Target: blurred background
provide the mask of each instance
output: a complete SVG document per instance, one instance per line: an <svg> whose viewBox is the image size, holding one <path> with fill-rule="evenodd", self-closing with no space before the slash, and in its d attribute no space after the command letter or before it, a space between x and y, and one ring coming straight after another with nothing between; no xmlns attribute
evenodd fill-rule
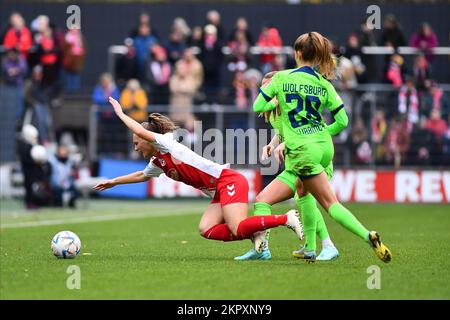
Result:
<svg viewBox="0 0 450 320"><path fill-rule="evenodd" d="M0 197L20 199L28 209L50 206L76 207L77 199L92 196L90 188L103 177L111 177L142 169L146 164L132 149L131 136L114 114L107 101L108 95L118 99L131 117L144 122L149 112L159 112L168 115L190 134L187 145L201 140L201 133L210 128L232 129L269 128L265 122L251 111L262 77L266 72L296 67L291 46L300 34L316 30L333 41L333 50L338 58L337 69L338 77L333 82L343 100L350 119L349 127L335 139L335 176L333 182L341 201L450 202L450 45L449 6L447 1L383 1L375 3L379 9L379 28L371 29L366 22L373 12L366 12L373 1L292 1L79 1L76 8L68 8L74 3L61 1L2 1L0 5L0 41L1 69L0 92ZM198 192L162 177L159 184L152 180L148 184L110 190L104 196L137 198L182 196L199 197ZM261 175L258 163L236 165L249 178L252 198L273 176ZM243 153L247 160L257 151L255 141L248 140L234 148L224 148L224 159L232 159Z"/></svg>

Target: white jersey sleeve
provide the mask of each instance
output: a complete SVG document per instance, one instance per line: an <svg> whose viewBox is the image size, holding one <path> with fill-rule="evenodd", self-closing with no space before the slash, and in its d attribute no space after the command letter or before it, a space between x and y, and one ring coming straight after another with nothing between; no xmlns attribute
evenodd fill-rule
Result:
<svg viewBox="0 0 450 320"><path fill-rule="evenodd" d="M176 142L173 137L173 133L167 133L163 135L163 134L154 133L155 138L156 140L153 144L162 154L166 153L170 153L172 149L175 142Z"/></svg>
<svg viewBox="0 0 450 320"><path fill-rule="evenodd" d="M153 161L154 158L152 158L149 163L143 171L144 176L149 177L159 177L163 172L163 170L154 164Z"/></svg>

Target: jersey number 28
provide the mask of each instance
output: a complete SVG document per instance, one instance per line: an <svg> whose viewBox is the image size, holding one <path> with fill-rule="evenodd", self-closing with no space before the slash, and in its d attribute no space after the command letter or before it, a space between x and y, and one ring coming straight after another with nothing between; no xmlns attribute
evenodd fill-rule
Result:
<svg viewBox="0 0 450 320"><path fill-rule="evenodd" d="M314 125L321 123L322 119L318 111L321 103L318 97L309 95L305 95L305 107L304 105L304 101L300 95L296 93L292 93L290 94L286 94L286 103L290 103L294 100L297 100L296 108L292 109L288 114L291 124L293 128L297 128L310 123ZM300 120L296 120L294 117L305 109L306 111L306 116L300 114ZM314 106L312 105L314 101Z"/></svg>

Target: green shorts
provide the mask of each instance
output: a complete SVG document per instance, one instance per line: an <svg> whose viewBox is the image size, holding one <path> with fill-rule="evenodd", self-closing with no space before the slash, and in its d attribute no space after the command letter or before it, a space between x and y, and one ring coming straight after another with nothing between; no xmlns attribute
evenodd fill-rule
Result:
<svg viewBox="0 0 450 320"><path fill-rule="evenodd" d="M285 170L278 174L276 178L285 184L292 190L295 195L296 192L296 182L298 178L293 172L286 170ZM331 180L331 179L333 175L333 166L332 161L324 170L329 180Z"/></svg>
<svg viewBox="0 0 450 320"><path fill-rule="evenodd" d="M324 137L315 141L309 141L295 149L287 149L286 154L286 170L299 177L303 180L319 174L324 171L330 180L333 172L333 167L332 162L334 154L334 147L331 138Z"/></svg>
<svg viewBox="0 0 450 320"><path fill-rule="evenodd" d="M290 188L291 188L295 195L296 191L296 182L298 178L294 173L286 170L285 170L278 174L276 178L285 184Z"/></svg>

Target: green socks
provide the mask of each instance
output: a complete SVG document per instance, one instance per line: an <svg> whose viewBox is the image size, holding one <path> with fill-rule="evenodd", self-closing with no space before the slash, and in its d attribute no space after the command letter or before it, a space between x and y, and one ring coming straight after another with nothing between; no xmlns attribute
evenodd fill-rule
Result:
<svg viewBox="0 0 450 320"><path fill-rule="evenodd" d="M356 218L353 214L338 202L334 204L329 208L328 212L334 220L335 220L341 225L348 230L361 238L367 242L369 232Z"/></svg>
<svg viewBox="0 0 450 320"><path fill-rule="evenodd" d="M304 230L305 238L305 248L309 251L316 250L316 238L317 222L319 221L318 214L322 219L322 223L324 224L323 218L321 214L316 205L316 201L314 197L310 194L299 198L297 194L295 196L295 200L300 211Z"/></svg>
<svg viewBox="0 0 450 320"><path fill-rule="evenodd" d="M253 215L256 216L271 215L271 205L267 204L269 203L260 202L256 202L254 205L254 211ZM269 229L267 230L266 231L266 239L268 242L270 234L270 229Z"/></svg>

